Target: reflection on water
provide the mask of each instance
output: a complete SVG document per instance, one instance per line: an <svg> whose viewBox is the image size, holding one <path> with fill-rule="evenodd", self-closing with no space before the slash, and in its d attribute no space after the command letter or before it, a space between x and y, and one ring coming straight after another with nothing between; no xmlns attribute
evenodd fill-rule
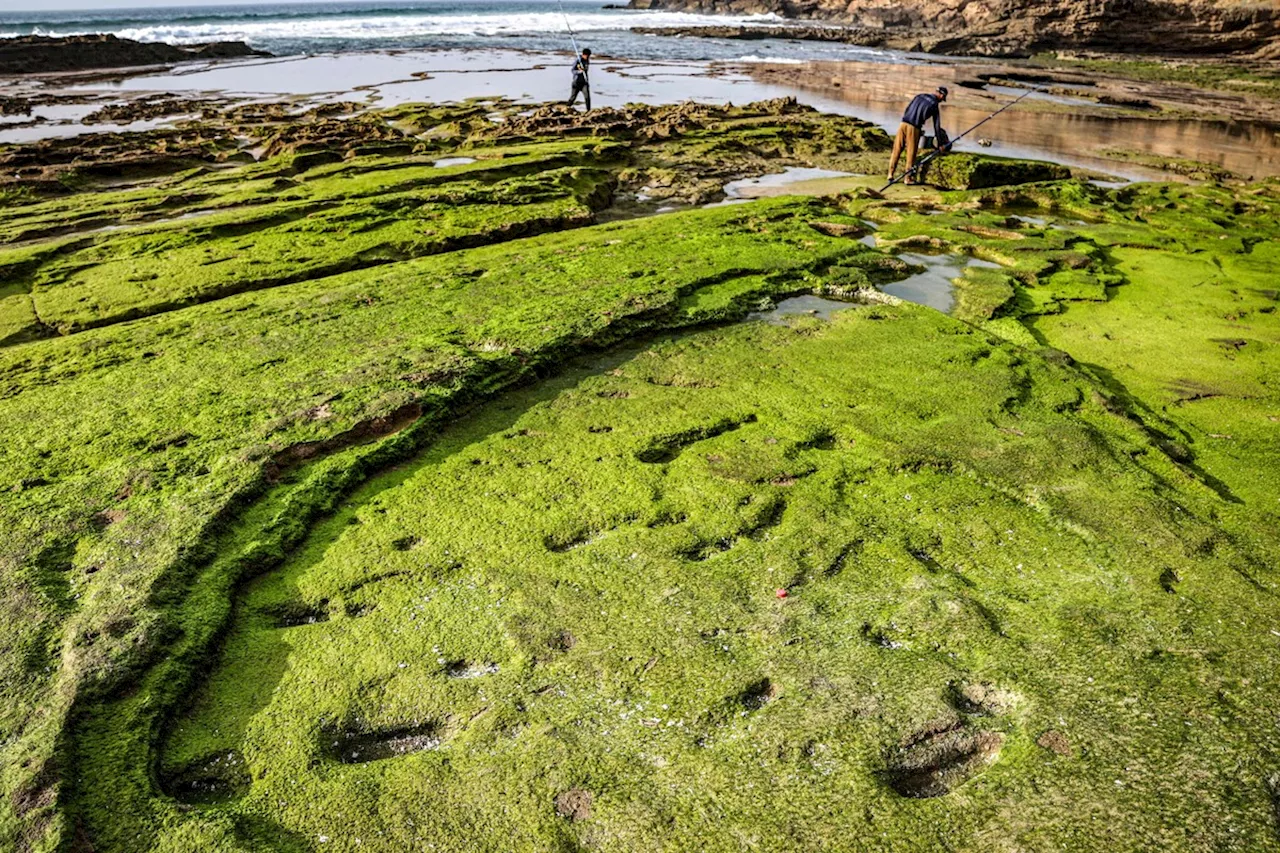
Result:
<svg viewBox="0 0 1280 853"><path fill-rule="evenodd" d="M877 241L875 233L878 229L878 224L863 218L862 223L867 228L869 233L859 239L859 242L873 249L877 247Z"/></svg>
<svg viewBox="0 0 1280 853"><path fill-rule="evenodd" d="M781 172L729 182L723 187L727 199L746 199L778 194L782 194L786 187L803 182L842 177L849 177L852 173L819 168L797 167L788 167Z"/></svg>
<svg viewBox="0 0 1280 853"><path fill-rule="evenodd" d="M444 50L350 53L234 61L88 84L82 90L142 93L159 91L180 94L215 92L243 96L303 97L310 101L356 99L383 107L409 102L444 102L475 98L503 98L536 103L567 99L570 81L566 70L572 58L568 51L555 53L489 49L469 51ZM758 83L742 72L714 69L708 62L630 62L600 59L592 72L593 105L618 107L630 102L671 103L690 99L707 102L744 101L777 97L789 91L781 87Z"/></svg>
<svg viewBox="0 0 1280 853"><path fill-rule="evenodd" d="M930 255L904 252L897 256L910 264L925 267L924 271L899 281L879 286L881 292L905 301L929 307L944 313L950 313L954 305L954 280L962 276L966 267L999 268L998 264L964 255L947 253ZM835 312L846 309L857 303L812 295L801 295L779 301L775 307L750 314L748 319L761 320L774 324L785 324L786 318L799 315L811 316L828 321Z"/></svg>
<svg viewBox="0 0 1280 853"><path fill-rule="evenodd" d="M1059 103L1057 112L1009 110L983 126L960 144L965 148L1006 156L1041 157L1121 176L1172 179L1177 176L1132 164L1120 164L1100 156L1105 149L1120 149L1160 157L1194 160L1224 168L1249 179L1280 175L1280 135L1275 127L1257 122L1148 118L1131 115L1084 115L1072 111L1069 104ZM970 66L961 60L949 65L834 63L812 63L802 74L789 69L785 76L797 88L845 105L845 110L895 132L905 103L915 94L942 85L949 85L954 102L943 107L944 126L954 134L975 124L1012 99L1011 90L988 92L962 87L958 81L971 81ZM776 83L782 73L759 67L756 78ZM978 148L977 138L991 139L991 147ZM1090 104L1090 110L1099 111L1099 105Z"/></svg>
<svg viewBox="0 0 1280 853"><path fill-rule="evenodd" d="M903 300L930 307L948 314L954 306L954 280L960 277L966 267L999 268L998 264L960 254L937 254L933 255L903 252L897 255L902 260L911 264L925 267L924 271L899 281L880 286L880 290Z"/></svg>
<svg viewBox="0 0 1280 853"><path fill-rule="evenodd" d="M828 321L835 312L853 307L855 303L811 295L801 295L779 301L775 307L766 311L755 312L748 315L748 319L761 320L776 325L785 325L787 317L800 316L809 316Z"/></svg>

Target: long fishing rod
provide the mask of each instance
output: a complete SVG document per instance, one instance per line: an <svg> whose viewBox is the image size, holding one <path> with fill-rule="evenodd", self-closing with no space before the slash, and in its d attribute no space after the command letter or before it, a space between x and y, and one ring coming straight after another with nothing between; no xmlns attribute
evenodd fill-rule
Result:
<svg viewBox="0 0 1280 853"><path fill-rule="evenodd" d="M940 146L900 176L892 178L879 192L883 192L895 184L915 174L934 159L942 155L961 139L1033 93L1040 91L1038 87L1030 86L1028 90L1016 99L1003 106L947 142L946 146Z"/></svg>
<svg viewBox="0 0 1280 853"><path fill-rule="evenodd" d="M561 0L557 0L558 5L564 19L566 26L574 51L575 56L581 55L577 45L575 35L573 31L568 17Z"/></svg>

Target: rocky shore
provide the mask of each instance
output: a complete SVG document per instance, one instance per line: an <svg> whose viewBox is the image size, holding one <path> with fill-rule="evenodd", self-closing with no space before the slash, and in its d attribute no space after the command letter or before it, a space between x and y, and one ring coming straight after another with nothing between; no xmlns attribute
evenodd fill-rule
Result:
<svg viewBox="0 0 1280 853"><path fill-rule="evenodd" d="M25 75L171 64L196 60L220 59L270 55L241 42L217 42L179 46L122 39L110 33L59 37L32 35L0 40L0 73Z"/></svg>
<svg viewBox="0 0 1280 853"><path fill-rule="evenodd" d="M879 126L781 98L734 106L689 103L578 110L510 101L361 105L175 103L170 95L104 118L189 113L180 126L7 145L0 162L0 692L0 850L159 853L199 850L740 850L748 837L759 850L1273 850L1280 792L1280 646L1273 641L1280 523L1275 508L1280 352L1280 182L1100 187L1053 165L956 152L931 165L924 186L882 188L891 140ZM844 172L822 197L732 198L730 184L787 170ZM904 301L924 288L945 297L949 313Z"/></svg>
<svg viewBox="0 0 1280 853"><path fill-rule="evenodd" d="M864 27L796 23L779 25L712 25L669 27L633 27L631 31L638 34L652 35L750 40L785 39L832 42L874 46L883 46L892 38L883 31Z"/></svg>
<svg viewBox="0 0 1280 853"><path fill-rule="evenodd" d="M735 15L771 13L816 24L800 27L704 27L661 31L668 35L679 34L749 39L779 37L814 39L941 54L1001 57L1026 57L1042 51L1081 50L1128 54L1249 56L1261 60L1280 58L1280 6L1274 3L1188 2L1184 0L1032 0L1028 2L923 0L890 3L882 0L631 0L629 8Z"/></svg>

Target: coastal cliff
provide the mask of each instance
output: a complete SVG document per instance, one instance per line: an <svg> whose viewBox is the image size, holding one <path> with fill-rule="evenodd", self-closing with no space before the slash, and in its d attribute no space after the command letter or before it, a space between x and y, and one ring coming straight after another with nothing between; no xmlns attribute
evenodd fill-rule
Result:
<svg viewBox="0 0 1280 853"><path fill-rule="evenodd" d="M1026 56L1040 51L1061 49L1158 54L1253 54L1263 59L1280 55L1280 2L1186 2L1182 0L916 0L640 0L631 0L629 8L739 15L773 13L789 18L835 23L854 29L835 40L953 55Z"/></svg>
<svg viewBox="0 0 1280 853"><path fill-rule="evenodd" d="M122 39L110 34L95 34L58 37L32 35L0 40L0 74L32 74L169 64L186 61L269 55L242 42L220 42L179 46Z"/></svg>

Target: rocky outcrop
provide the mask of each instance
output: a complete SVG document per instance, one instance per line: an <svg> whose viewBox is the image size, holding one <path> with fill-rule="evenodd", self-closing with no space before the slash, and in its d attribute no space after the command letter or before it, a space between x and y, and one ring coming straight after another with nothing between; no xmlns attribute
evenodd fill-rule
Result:
<svg viewBox="0 0 1280 853"><path fill-rule="evenodd" d="M375 114L353 115L367 105L350 102L332 102L298 115L296 104L287 102L250 104L228 109L218 101L203 99L145 99L98 112L105 122L126 124L164 114L186 113L196 117L178 127L159 127L141 131L112 131L42 139L29 143L0 146L0 200L7 193L58 195L77 191L99 179L130 180L168 175L187 169L232 162L251 162L257 158L293 153L292 168L302 170L321 161L336 161L366 153L385 153L391 148L407 155L414 143Z"/></svg>
<svg viewBox="0 0 1280 853"><path fill-rule="evenodd" d="M647 35L660 35L749 40L786 39L836 42L876 47L885 46L895 38L889 31L856 26L844 26L799 23L778 25L715 25L668 27L633 27L631 32Z"/></svg>
<svg viewBox="0 0 1280 853"><path fill-rule="evenodd" d="M242 42L222 42L177 46L161 43L148 43L119 38L109 33L60 37L31 35L0 40L0 74L39 74L152 65L164 65L187 61L269 55Z"/></svg>
<svg viewBox="0 0 1280 853"><path fill-rule="evenodd" d="M716 14L750 14L775 13L786 17L844 25L847 31L824 27L807 27L784 35L793 38L813 38L956 55L1027 56L1040 51L1062 49L1173 55L1222 54L1256 54L1261 57L1276 55L1280 47L1280 2L1240 0L631 0L630 8L674 10ZM721 37L759 37L720 33Z"/></svg>

